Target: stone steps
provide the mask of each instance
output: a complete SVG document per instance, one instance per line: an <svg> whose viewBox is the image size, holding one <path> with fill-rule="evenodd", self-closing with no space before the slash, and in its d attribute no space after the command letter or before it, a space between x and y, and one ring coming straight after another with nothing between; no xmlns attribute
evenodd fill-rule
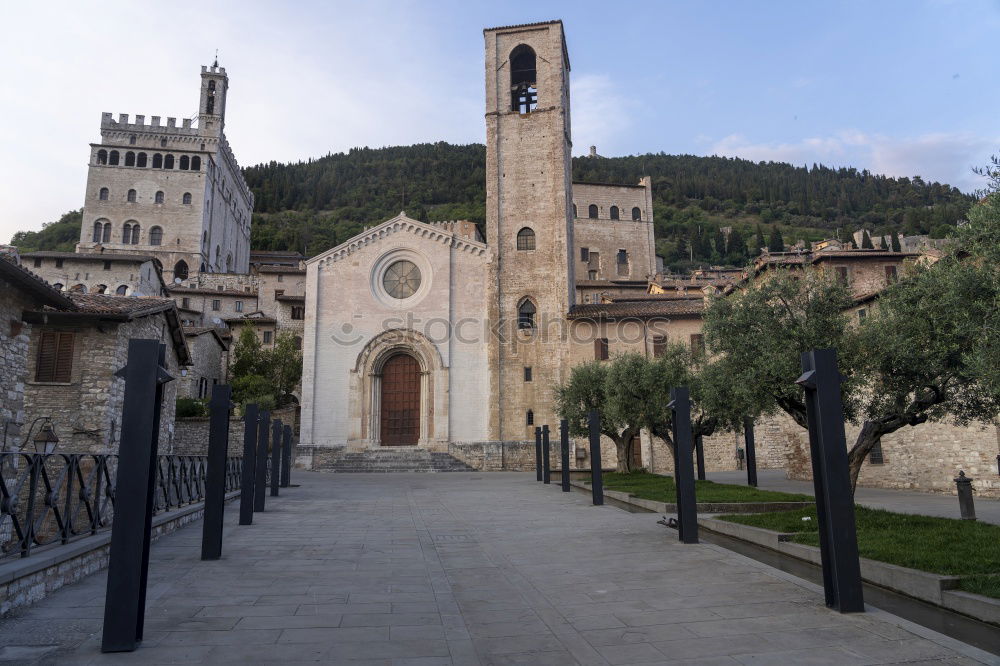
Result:
<svg viewBox="0 0 1000 666"><path fill-rule="evenodd" d="M365 451L344 452L315 469L321 471L339 473L361 473L432 472L470 472L476 470L446 453L413 448L401 448L399 449L377 449Z"/></svg>

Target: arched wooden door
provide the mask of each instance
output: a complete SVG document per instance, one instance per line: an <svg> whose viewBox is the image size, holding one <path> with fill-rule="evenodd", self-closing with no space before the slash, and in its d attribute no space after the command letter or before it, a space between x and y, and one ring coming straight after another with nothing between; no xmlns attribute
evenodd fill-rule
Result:
<svg viewBox="0 0 1000 666"><path fill-rule="evenodd" d="M407 354L397 354L388 359L382 368L381 389L381 399L380 440L382 446L410 446L418 444L420 428L420 400L421 376L420 367L416 359Z"/></svg>

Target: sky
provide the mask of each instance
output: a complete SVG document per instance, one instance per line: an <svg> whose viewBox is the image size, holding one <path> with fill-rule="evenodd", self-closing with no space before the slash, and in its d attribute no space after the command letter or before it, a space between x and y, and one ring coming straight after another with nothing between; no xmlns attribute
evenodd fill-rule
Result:
<svg viewBox="0 0 1000 666"><path fill-rule="evenodd" d="M983 185L971 169L1000 151L1000 90L993 46L1000 31L1000 0L722 1L477 2L472 0L256 2L144 2L140 0L55 1L7 4L0 32L0 62L4 63L0 102L0 242L19 230L34 230L83 204L89 143L98 141L101 112L187 117L197 114L200 67L217 57L231 77L225 131L241 165L304 160L362 145L375 147L437 141L484 142L483 28L561 18L570 52L574 154L585 154L591 144L605 157L652 152L714 155L860 168L895 176L921 176L972 191Z"/></svg>

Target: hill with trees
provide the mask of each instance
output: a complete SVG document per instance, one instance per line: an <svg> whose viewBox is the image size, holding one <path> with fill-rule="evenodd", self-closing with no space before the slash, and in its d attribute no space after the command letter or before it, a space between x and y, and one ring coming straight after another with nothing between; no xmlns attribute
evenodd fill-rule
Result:
<svg viewBox="0 0 1000 666"><path fill-rule="evenodd" d="M813 241L829 237L847 238L861 228L876 236L892 232L948 237L975 199L948 185L914 178L893 178L851 168L810 167L739 159L658 153L625 157L581 157L573 159L574 181L636 183L644 174L652 177L657 249L674 268L682 270L700 262L741 264L761 246L776 249L799 240ZM485 225L485 147L480 144L458 145L440 143L380 148L359 148L297 163L265 163L243 169L256 201L252 232L253 249L298 250L312 256L404 210L414 218L428 220L468 219ZM79 233L79 212L74 212L36 232L19 232L14 240L24 249L71 249Z"/></svg>

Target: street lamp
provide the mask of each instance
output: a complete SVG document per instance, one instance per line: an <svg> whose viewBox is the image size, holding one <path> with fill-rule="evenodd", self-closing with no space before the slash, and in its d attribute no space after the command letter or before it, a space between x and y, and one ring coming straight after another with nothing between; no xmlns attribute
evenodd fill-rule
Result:
<svg viewBox="0 0 1000 666"><path fill-rule="evenodd" d="M54 431L50 422L46 422L32 440L37 454L49 454L53 453L59 441L59 439Z"/></svg>

